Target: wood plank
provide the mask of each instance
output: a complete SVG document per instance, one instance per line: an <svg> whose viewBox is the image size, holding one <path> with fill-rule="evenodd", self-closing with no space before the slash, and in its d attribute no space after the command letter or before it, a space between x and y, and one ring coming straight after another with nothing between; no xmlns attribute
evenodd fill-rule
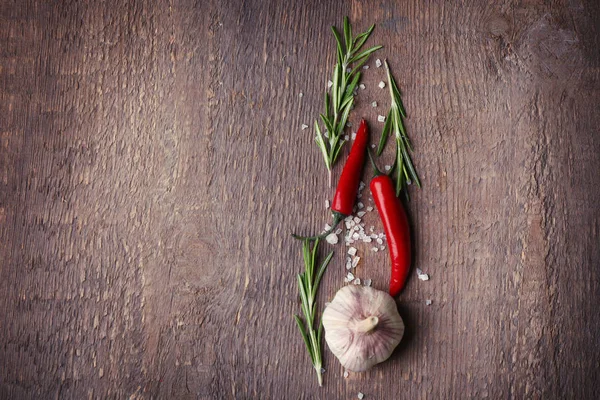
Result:
<svg viewBox="0 0 600 400"><path fill-rule="evenodd" d="M169 1L56 3L0 0L0 291L0 398L354 398L360 390L369 398L565 398L594 399L600 397L600 324L595 317L600 294L598 237L599 229L600 111L598 5L592 1L573 3L515 2L338 2L334 5L303 2ZM349 14L356 32L377 23L371 42L386 46L376 57L390 60L408 112L407 127L415 148L414 160L423 181L423 189L412 188L408 206L414 228L415 264L432 276L427 283L412 277L398 301L408 332L392 359L368 372L343 378L343 369L326 349L325 386L319 389L291 315L300 311L294 274L301 270L300 246L288 233L319 229L329 217L323 202L332 196L320 154L312 140L312 122L321 110L323 92L335 61L330 25L339 24ZM382 130L376 116L387 113L388 92L377 87L385 72L371 61L351 121L355 127L362 115L370 121L374 143ZM381 290L387 287L389 257L358 245L362 261L355 274ZM345 247L340 244L321 288L321 305L343 285ZM391 164L394 150L389 145L379 163ZM375 213L368 213L364 221L381 231Z"/></svg>

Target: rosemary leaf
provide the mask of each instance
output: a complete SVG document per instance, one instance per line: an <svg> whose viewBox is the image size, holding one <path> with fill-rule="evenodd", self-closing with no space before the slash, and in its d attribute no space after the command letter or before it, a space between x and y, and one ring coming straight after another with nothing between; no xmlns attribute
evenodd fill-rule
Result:
<svg viewBox="0 0 600 400"><path fill-rule="evenodd" d="M322 363L322 352L321 348L322 338L322 323L320 320L316 332L314 324L316 315L316 296L320 281L333 255L333 251L328 255L320 265L315 277L314 275L317 265L317 253L319 240L315 240L311 250L311 244L312 240L304 240L302 250L304 262L304 272L297 275L298 287L301 300L301 306L304 316L304 320L297 315L293 315L295 320L308 351L311 361L316 372L319 385L322 386L322 375L321 371Z"/></svg>
<svg viewBox="0 0 600 400"><path fill-rule="evenodd" d="M325 97L325 110L320 116L323 125L327 131L328 141L317 140L317 145L323 154L331 181L331 170L336 161L345 142L342 139L348 115L354 104L354 92L361 78L360 68L367 62L371 54L383 46L375 46L363 51L362 48L372 33L375 26L373 25L366 31L359 34L353 38L352 29L349 19L345 17L343 21L343 38L336 27L330 27L335 39L337 51L336 55L337 61L334 67L331 87Z"/></svg>
<svg viewBox="0 0 600 400"><path fill-rule="evenodd" d="M407 188L409 180L413 182L420 188L421 184L413 164L410 154L412 150L412 146L406 132L404 121L406 114L401 98L399 89L391 73L387 60L384 61L387 76L391 102L390 110L386 122L384 126L377 153L381 154L387 141L390 132L394 132L396 147L396 155L392 169L390 171L390 175L395 174L396 195L399 196L403 189L408 200L408 193Z"/></svg>

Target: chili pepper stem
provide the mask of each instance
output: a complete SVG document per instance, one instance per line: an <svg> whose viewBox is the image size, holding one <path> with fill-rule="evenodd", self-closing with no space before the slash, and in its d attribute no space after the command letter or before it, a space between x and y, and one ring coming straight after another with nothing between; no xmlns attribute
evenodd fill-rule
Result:
<svg viewBox="0 0 600 400"><path fill-rule="evenodd" d="M377 167L374 160L372 155L370 149L368 149L368 154L370 161L375 173L374 175L377 176L382 175L382 173Z"/></svg>
<svg viewBox="0 0 600 400"><path fill-rule="evenodd" d="M342 220L348 216L334 211L332 213L333 217L333 221L330 229L326 230L326 231L319 235L313 236L302 236L292 233L292 235L295 239L302 240L313 240L325 238L327 236L332 233Z"/></svg>

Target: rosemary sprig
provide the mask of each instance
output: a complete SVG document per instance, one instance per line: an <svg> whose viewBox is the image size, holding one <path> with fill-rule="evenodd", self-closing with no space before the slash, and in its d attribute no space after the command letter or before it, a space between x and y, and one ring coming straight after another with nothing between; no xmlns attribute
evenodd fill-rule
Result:
<svg viewBox="0 0 600 400"><path fill-rule="evenodd" d="M396 194L398 197L402 189L413 182L419 187L421 187L420 181L413 165L409 151L412 151L412 146L406 132L403 121L406 116L406 112L402 102L399 90L390 70L386 59L384 62L387 75L391 101L391 106L386 119L377 151L378 156L382 153L388 138L390 131L394 133L396 141L396 156L390 174L396 173L395 181L396 189ZM408 198L408 193L405 189L405 194Z"/></svg>
<svg viewBox="0 0 600 400"><path fill-rule="evenodd" d="M361 49L375 28L374 24L366 31L353 38L351 25L347 16L343 22L343 40L335 26L331 27L337 46L337 62L334 68L332 80L331 93L325 93L324 113L319 115L324 127L324 133L320 128L318 120L315 120L316 142L323 155L328 170L329 184L331 188L331 170L336 161L345 142L341 137L348 118L349 113L354 104L354 92L361 76L360 69L368 60L369 56L383 46L375 46L363 51Z"/></svg>
<svg viewBox="0 0 600 400"><path fill-rule="evenodd" d="M316 271L317 263L316 256L319 243L317 238L311 250L310 246L311 240L303 240L303 255L305 267L305 271L297 275L300 296L302 309L304 316L304 322L299 315L293 315L307 348L312 363L317 375L319 386L322 386L322 352L321 348L322 330L322 324L319 320L317 333L315 330L314 325L316 306L316 297L319 285L324 272L333 255L331 251Z"/></svg>

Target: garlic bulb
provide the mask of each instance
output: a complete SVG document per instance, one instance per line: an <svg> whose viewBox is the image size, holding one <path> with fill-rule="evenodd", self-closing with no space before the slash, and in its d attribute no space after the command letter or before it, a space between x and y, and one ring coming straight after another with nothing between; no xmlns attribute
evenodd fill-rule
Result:
<svg viewBox="0 0 600 400"><path fill-rule="evenodd" d="M399 314L394 300L388 293L371 288L357 285L348 285L339 290L330 304L325 309L322 319L326 341L330 349L346 369L356 372L364 371L385 360L389 357L402 338L404 331L404 324Z"/></svg>

